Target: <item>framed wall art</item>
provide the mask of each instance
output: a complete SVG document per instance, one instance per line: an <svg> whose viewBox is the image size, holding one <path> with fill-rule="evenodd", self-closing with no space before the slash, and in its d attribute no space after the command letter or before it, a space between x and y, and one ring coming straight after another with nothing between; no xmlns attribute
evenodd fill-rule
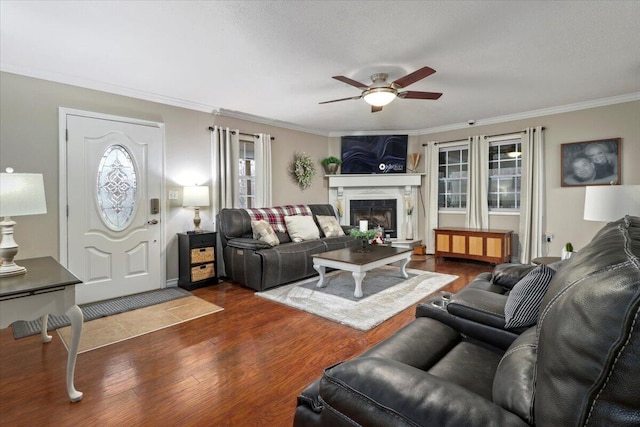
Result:
<svg viewBox="0 0 640 427"><path fill-rule="evenodd" d="M561 144L561 187L604 185L621 185L621 138L610 138L597 140Z"/></svg>

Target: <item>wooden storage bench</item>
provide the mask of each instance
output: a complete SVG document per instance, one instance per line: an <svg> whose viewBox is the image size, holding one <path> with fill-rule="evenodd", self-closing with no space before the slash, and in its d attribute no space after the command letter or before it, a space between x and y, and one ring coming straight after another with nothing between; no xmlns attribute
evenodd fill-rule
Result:
<svg viewBox="0 0 640 427"><path fill-rule="evenodd" d="M495 264L511 262L512 251L511 238L513 231L509 230L475 229L450 227L452 228L439 228L435 229L436 248L435 255L436 259L443 257L450 257L470 259L488 262Z"/></svg>

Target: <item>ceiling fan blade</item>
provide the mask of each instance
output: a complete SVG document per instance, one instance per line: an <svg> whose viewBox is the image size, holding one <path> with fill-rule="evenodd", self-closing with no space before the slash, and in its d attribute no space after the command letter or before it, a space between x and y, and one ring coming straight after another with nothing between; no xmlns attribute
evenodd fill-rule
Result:
<svg viewBox="0 0 640 427"><path fill-rule="evenodd" d="M373 106L372 104L371 108L371 112L374 113L382 110L384 108L381 106Z"/></svg>
<svg viewBox="0 0 640 427"><path fill-rule="evenodd" d="M336 102L350 100L354 100L359 99L363 96L354 96L356 97L351 97L339 99L332 100L328 101L321 102L318 104L324 104Z"/></svg>
<svg viewBox="0 0 640 427"><path fill-rule="evenodd" d="M427 77L436 72L435 70L429 67L425 66L416 71L409 74L396 80L392 84L399 88L402 88L407 86Z"/></svg>
<svg viewBox="0 0 640 427"><path fill-rule="evenodd" d="M442 95L442 93L427 92L413 91L406 91L404 92L398 93L398 97L409 99L423 99L434 100L439 99Z"/></svg>
<svg viewBox="0 0 640 427"><path fill-rule="evenodd" d="M368 86L359 82L344 76L333 76L332 78L343 82L350 85L358 88L362 90L367 90Z"/></svg>

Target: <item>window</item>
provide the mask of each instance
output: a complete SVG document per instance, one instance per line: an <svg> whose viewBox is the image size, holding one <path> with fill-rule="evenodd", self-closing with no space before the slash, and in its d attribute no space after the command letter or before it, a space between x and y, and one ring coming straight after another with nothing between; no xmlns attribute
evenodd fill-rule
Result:
<svg viewBox="0 0 640 427"><path fill-rule="evenodd" d="M251 208L255 207L255 197L256 163L254 153L254 143L252 140L239 140L239 154L238 159L239 163L238 167L239 173L239 181L238 192L240 208Z"/></svg>
<svg viewBox="0 0 640 427"><path fill-rule="evenodd" d="M511 211L520 209L521 167L521 147L520 138L494 142L490 142L489 149L489 175L488 202L490 211Z"/></svg>
<svg viewBox="0 0 640 427"><path fill-rule="evenodd" d="M449 209L453 210L466 208L468 167L468 148L461 146L449 147L439 149L438 195L438 205L440 209Z"/></svg>

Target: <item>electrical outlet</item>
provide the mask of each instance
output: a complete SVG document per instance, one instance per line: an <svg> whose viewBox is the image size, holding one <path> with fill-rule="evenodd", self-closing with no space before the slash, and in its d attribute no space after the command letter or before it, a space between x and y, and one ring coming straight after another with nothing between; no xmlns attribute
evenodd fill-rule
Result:
<svg viewBox="0 0 640 427"><path fill-rule="evenodd" d="M551 233L545 233L546 242L549 243L553 241L554 237L555 236Z"/></svg>

